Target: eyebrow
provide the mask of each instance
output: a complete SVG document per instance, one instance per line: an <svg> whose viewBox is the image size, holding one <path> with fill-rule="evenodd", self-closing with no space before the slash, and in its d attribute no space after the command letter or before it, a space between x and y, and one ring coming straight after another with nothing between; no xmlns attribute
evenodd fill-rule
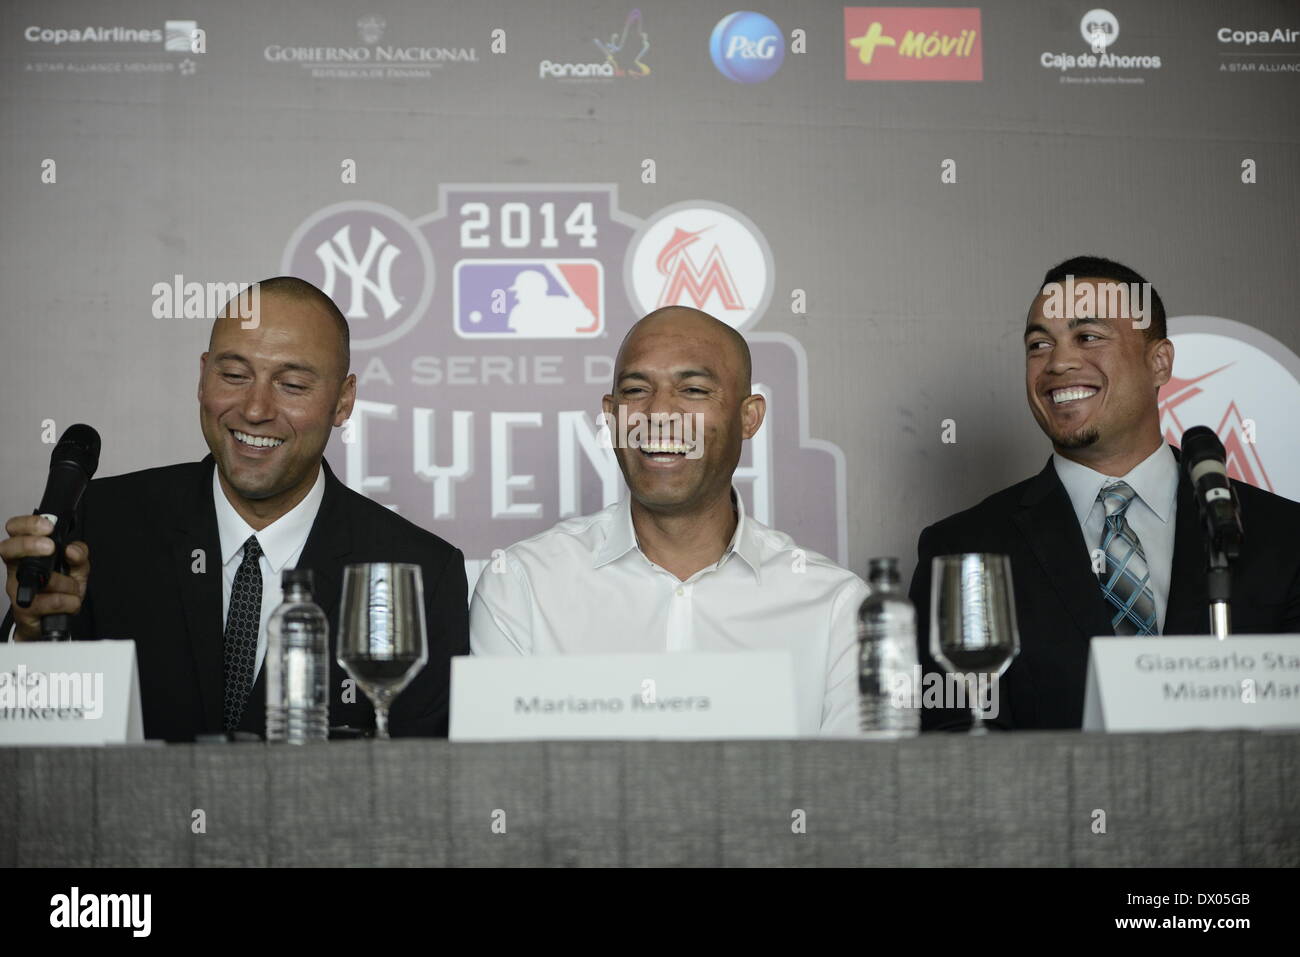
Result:
<svg viewBox="0 0 1300 957"><path fill-rule="evenodd" d="M700 377L717 380L716 374L705 366L698 369L687 369L679 370L673 373L673 378L679 381L684 379ZM622 373L619 377L619 383L629 379L633 379L650 382L650 376L642 372L633 370Z"/></svg>
<svg viewBox="0 0 1300 957"><path fill-rule="evenodd" d="M302 373L319 378L319 373L316 368L308 364L290 361L279 364L275 371L289 371ZM234 352L226 351L215 357L214 361L218 362L225 361L237 361L251 366L252 364L246 357Z"/></svg>
<svg viewBox="0 0 1300 957"><path fill-rule="evenodd" d="M1082 325L1089 324L1108 328L1106 321L1097 317L1077 317L1068 321L1067 330L1073 330ZM1050 337L1052 333L1043 325L1039 323L1031 323L1026 328L1024 336L1027 340L1031 334L1041 333Z"/></svg>

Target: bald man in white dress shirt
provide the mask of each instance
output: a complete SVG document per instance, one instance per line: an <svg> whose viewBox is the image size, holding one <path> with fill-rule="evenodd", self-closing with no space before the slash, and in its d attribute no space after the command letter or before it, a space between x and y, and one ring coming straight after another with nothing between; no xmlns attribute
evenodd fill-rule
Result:
<svg viewBox="0 0 1300 957"><path fill-rule="evenodd" d="M854 735L857 728L856 613L867 592L862 579L819 554L798 548L790 537L749 517L731 483L743 443L762 427L766 400L751 391L751 358L743 335L708 314L684 307L667 307L642 318L626 336L616 361L613 391L603 399L604 412L615 420L675 413L700 425L696 432L636 434L613 445L630 494L594 515L570 519L505 550L503 564L481 575L471 604L471 649L476 655L531 655L700 651L789 650L793 661L797 726L800 735Z"/></svg>

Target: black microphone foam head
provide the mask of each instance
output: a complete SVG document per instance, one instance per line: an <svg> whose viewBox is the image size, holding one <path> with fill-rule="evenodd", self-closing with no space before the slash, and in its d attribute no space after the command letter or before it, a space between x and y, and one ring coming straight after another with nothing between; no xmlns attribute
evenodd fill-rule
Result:
<svg viewBox="0 0 1300 957"><path fill-rule="evenodd" d="M70 464L82 469L88 478L92 477L97 469L101 448L101 437L94 428L85 424L74 424L64 432L51 454L51 467L60 464Z"/></svg>
<svg viewBox="0 0 1300 957"><path fill-rule="evenodd" d="M1208 459L1224 461L1226 457L1226 452L1222 442L1213 430L1205 426L1195 426L1185 431L1182 437L1180 447L1183 466L1188 469L1197 464Z"/></svg>

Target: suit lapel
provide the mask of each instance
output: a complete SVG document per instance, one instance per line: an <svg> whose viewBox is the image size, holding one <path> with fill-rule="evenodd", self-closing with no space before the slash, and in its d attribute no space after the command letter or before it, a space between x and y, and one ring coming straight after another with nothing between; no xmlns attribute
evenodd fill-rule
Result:
<svg viewBox="0 0 1300 957"><path fill-rule="evenodd" d="M1020 510L1012 517L1024 535L1059 598L1085 639L1113 633L1096 577L1091 572L1090 554L1068 496L1049 458L1047 465L1030 484L1022 498Z"/></svg>
<svg viewBox="0 0 1300 957"><path fill-rule="evenodd" d="M224 688L223 663L224 659L221 550L212 491L213 458L207 456L196 484L180 491L181 498L171 536L172 565L178 575L178 590L184 612L187 634L193 654L207 733L221 731ZM195 550L201 550L202 559L198 556Z"/></svg>
<svg viewBox="0 0 1300 957"><path fill-rule="evenodd" d="M1206 571L1208 558L1193 490L1180 469L1175 518L1175 534L1170 583L1163 634L1172 635L1196 635L1209 633L1208 611L1209 603Z"/></svg>
<svg viewBox="0 0 1300 957"><path fill-rule="evenodd" d="M317 601L330 618L335 610L326 596L340 595L341 585L341 558L352 550L351 532L344 500L345 488L333 474L327 462L322 458L322 467L325 472L325 487L321 505L306 542L298 566L312 569Z"/></svg>

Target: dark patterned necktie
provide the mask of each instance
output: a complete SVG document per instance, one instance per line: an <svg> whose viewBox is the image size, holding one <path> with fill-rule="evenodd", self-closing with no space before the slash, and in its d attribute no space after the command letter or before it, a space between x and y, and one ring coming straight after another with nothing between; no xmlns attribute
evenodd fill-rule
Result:
<svg viewBox="0 0 1300 957"><path fill-rule="evenodd" d="M259 562L262 551L255 536L250 536L243 548L243 557L234 578L224 636L224 697L223 722L225 731L229 733L237 729L254 681L262 600L262 577Z"/></svg>
<svg viewBox="0 0 1300 957"><path fill-rule="evenodd" d="M1151 637L1157 634L1154 596L1149 583L1150 575L1142 545L1127 520L1126 513L1136 494L1126 482L1116 482L1098 492L1106 514L1101 546L1106 558L1105 574L1101 581L1103 595L1113 611L1112 625L1115 635Z"/></svg>

